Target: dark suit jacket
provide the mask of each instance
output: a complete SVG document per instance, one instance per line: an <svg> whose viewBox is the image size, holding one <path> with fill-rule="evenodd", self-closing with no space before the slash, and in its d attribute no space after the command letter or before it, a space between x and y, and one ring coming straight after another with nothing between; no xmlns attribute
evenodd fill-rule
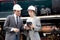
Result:
<svg viewBox="0 0 60 40"><path fill-rule="evenodd" d="M16 28L14 27L18 28L19 29L23 29L22 25L23 27L23 23L22 19L18 19L21 21L18 22L18 26L17 27L16 26L16 24L15 20L14 15L11 15L7 16L7 18L4 24L4 30L6 30L6 35L5 40L14 40L16 35L18 35L19 39L20 37L20 32L19 32L16 34L15 32L11 31L11 28Z"/></svg>

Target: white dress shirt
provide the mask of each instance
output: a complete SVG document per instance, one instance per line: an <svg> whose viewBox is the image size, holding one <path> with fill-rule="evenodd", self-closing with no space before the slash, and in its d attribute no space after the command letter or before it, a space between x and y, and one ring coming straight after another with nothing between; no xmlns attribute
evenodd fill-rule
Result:
<svg viewBox="0 0 60 40"><path fill-rule="evenodd" d="M16 17L17 17L15 13L14 15L15 21L17 23ZM18 17L18 23L19 21L19 15Z"/></svg>
<svg viewBox="0 0 60 40"><path fill-rule="evenodd" d="M14 14L14 18L17 25L17 23L16 16L17 18L16 14ZM10 30L13 31L15 29L13 28ZM18 22L19 20L19 15L18 17Z"/></svg>

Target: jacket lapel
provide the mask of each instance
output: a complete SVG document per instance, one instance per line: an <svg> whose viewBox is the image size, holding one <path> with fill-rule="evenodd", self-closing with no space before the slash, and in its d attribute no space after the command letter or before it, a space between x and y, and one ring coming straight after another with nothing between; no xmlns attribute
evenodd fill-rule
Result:
<svg viewBox="0 0 60 40"><path fill-rule="evenodd" d="M37 21L35 16L33 19L34 26L36 27L36 23Z"/></svg>
<svg viewBox="0 0 60 40"><path fill-rule="evenodd" d="M13 21L16 26L16 24L15 19L13 14Z"/></svg>

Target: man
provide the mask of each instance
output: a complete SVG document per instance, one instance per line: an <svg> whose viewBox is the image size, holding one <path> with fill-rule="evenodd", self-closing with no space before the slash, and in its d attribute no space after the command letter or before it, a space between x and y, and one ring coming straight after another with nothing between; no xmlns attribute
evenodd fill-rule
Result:
<svg viewBox="0 0 60 40"><path fill-rule="evenodd" d="M12 15L7 16L7 18L4 24L4 28L6 31L6 35L5 40L21 40L19 39L20 37L20 29L22 29L23 23L23 22L20 17L21 11L22 9L20 5L19 4L15 4L13 7L13 10L14 14Z"/></svg>

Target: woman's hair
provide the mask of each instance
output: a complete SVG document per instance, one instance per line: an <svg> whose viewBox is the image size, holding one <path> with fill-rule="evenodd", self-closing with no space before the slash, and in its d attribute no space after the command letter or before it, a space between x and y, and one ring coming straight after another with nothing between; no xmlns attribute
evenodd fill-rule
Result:
<svg viewBox="0 0 60 40"><path fill-rule="evenodd" d="M32 11L33 11L35 15L36 17L37 12L33 10Z"/></svg>

